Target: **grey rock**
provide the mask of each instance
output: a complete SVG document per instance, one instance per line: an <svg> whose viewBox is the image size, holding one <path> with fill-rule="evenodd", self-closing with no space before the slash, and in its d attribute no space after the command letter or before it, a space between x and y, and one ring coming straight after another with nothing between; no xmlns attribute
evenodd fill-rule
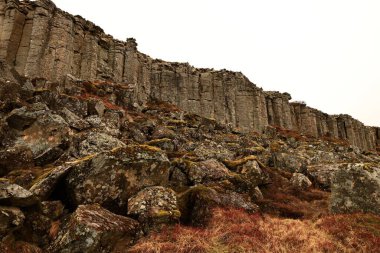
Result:
<svg viewBox="0 0 380 253"><path fill-rule="evenodd" d="M61 113L63 117L70 126L71 127L73 128L81 131L87 129L91 127L91 125L86 121L81 118L66 108L64 108L61 112Z"/></svg>
<svg viewBox="0 0 380 253"><path fill-rule="evenodd" d="M81 158L88 155L95 154L100 152L107 151L117 148L124 147L126 146L123 142L111 136L104 133L92 132L79 144L78 150L78 154Z"/></svg>
<svg viewBox="0 0 380 253"><path fill-rule="evenodd" d="M139 222L143 225L145 232L152 228L157 228L161 224L173 223L178 222L181 215L177 203L176 193L171 189L159 186L149 187L139 192L128 200L128 216L136 217Z"/></svg>
<svg viewBox="0 0 380 253"><path fill-rule="evenodd" d="M33 194L33 193L15 184L12 184L6 181L0 181L0 205L7 205L21 207L25 207L34 205L38 203L38 199Z"/></svg>
<svg viewBox="0 0 380 253"><path fill-rule="evenodd" d="M169 172L170 164L168 159L164 152L158 148L144 145L130 145L109 151L86 157L80 160L72 162L73 167L66 180L66 190L73 205L97 203L117 213L126 214L127 199L146 187L153 186L166 186L169 182Z"/></svg>
<svg viewBox="0 0 380 253"><path fill-rule="evenodd" d="M380 167L368 164L360 164L348 164L336 172L334 176L331 190L332 194L331 195L329 209L334 213L372 212L370 213L380 214Z"/></svg>
<svg viewBox="0 0 380 253"><path fill-rule="evenodd" d="M111 252L119 239L130 240L137 234L139 225L135 220L114 214L104 209L97 205L80 205L70 217L66 224L64 224L57 237L48 248L48 252L72 253L70 252L106 253Z"/></svg>
<svg viewBox="0 0 380 253"><path fill-rule="evenodd" d="M312 182L304 175L300 173L293 173L292 178L291 176L290 182L295 189L301 190L305 190L310 187L312 186Z"/></svg>
<svg viewBox="0 0 380 253"><path fill-rule="evenodd" d="M13 207L6 207L0 206L0 236L3 236L22 226L23 223L25 219L25 217L23 213L19 208Z"/></svg>
<svg viewBox="0 0 380 253"><path fill-rule="evenodd" d="M49 198L51 194L56 188L57 184L67 175L72 168L72 166L70 165L63 165L52 169L52 170L44 174L35 180L36 182L31 186L30 191L31 192L41 200L45 200Z"/></svg>

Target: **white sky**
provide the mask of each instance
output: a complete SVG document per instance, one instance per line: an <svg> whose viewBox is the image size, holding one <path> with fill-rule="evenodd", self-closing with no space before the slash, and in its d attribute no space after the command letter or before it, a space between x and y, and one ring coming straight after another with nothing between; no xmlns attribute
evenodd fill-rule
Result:
<svg viewBox="0 0 380 253"><path fill-rule="evenodd" d="M276 90L290 93L294 100L303 100L310 106L331 114L347 113L367 124L380 126L380 0L190 0L53 0L59 8L92 21L117 39L124 40L128 37L135 37L139 45L138 50L153 57L169 61L188 62L196 67L223 68L242 72L254 83L265 90Z"/></svg>

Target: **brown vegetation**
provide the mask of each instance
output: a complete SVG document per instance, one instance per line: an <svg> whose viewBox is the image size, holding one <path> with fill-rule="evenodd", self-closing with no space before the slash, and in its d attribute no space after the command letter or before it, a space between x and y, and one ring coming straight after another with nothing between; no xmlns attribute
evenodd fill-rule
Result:
<svg viewBox="0 0 380 253"><path fill-rule="evenodd" d="M318 221L285 219L268 215L248 214L239 210L231 210L215 209L214 215L209 226L204 229L195 228L178 225L173 227L166 227L161 233L152 233L146 238L140 240L129 252L137 253L174 252L180 253L191 252L380 252L380 217L372 215L364 214L329 216L316 220Z"/></svg>

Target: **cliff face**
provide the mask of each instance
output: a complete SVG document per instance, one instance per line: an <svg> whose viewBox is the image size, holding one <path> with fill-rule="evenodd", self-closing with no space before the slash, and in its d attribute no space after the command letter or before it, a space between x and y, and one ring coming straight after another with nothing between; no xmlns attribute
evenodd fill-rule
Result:
<svg viewBox="0 0 380 253"><path fill-rule="evenodd" d="M184 63L172 63L154 59L138 51L135 39L129 39L125 42L119 41L104 33L102 29L78 16L73 16L59 9L49 0L30 1L0 0L0 58L16 69L19 74L32 78L41 77L51 81L62 82L69 75L86 80L106 80L133 85L135 103L142 105L152 99L166 101L178 105L181 109L237 127L244 131L254 130L261 132L269 125L275 125L283 128L295 130L316 137L327 137L347 139L350 143L363 149L374 149L380 145L380 128L368 127L347 115L329 115L300 103L290 103L291 96L286 93L266 92L252 84L243 74L224 70L218 71L211 69L199 69Z"/></svg>

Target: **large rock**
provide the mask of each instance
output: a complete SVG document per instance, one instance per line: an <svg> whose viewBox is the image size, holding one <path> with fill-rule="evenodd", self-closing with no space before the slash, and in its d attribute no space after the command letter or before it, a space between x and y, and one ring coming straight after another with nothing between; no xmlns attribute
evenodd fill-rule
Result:
<svg viewBox="0 0 380 253"><path fill-rule="evenodd" d="M127 200L145 187L154 186L164 186L168 184L170 163L164 152L158 148L144 145L130 145L125 147L87 157L83 160L73 162L73 168L66 180L66 189L73 205L76 206L81 204L98 203L105 207L118 213L127 213Z"/></svg>
<svg viewBox="0 0 380 253"><path fill-rule="evenodd" d="M306 176L300 173L293 173L292 178L291 176L290 182L293 187L298 190L305 190L310 187L311 187L312 183Z"/></svg>
<svg viewBox="0 0 380 253"><path fill-rule="evenodd" d="M320 164L311 166L311 165L307 166L307 174L314 183L319 187L326 190L331 190L332 180L335 174L340 168L345 166L344 164L336 163L334 164Z"/></svg>
<svg viewBox="0 0 380 253"><path fill-rule="evenodd" d="M336 172L333 181L331 191L332 191L329 209L334 213L373 212L371 213L380 214L380 169L378 165L362 164L348 164Z"/></svg>
<svg viewBox="0 0 380 253"><path fill-rule="evenodd" d="M306 158L302 156L297 154L293 154L276 152L272 154L272 158L273 166L279 168L286 170L293 173L296 172L301 172L305 169L308 162Z"/></svg>
<svg viewBox="0 0 380 253"><path fill-rule="evenodd" d="M119 239L129 240L135 236L138 231L139 224L135 220L122 216L116 215L104 209L97 205L80 205L77 209L71 216L67 223L62 227L57 237L48 249L48 252L56 253L80 253L84 252L89 253L106 253L111 252Z"/></svg>
<svg viewBox="0 0 380 253"><path fill-rule="evenodd" d="M1 150L0 151L0 176L1 176L5 175L14 170L21 169L26 169L34 166L34 156L30 148L26 146L22 145L17 145Z"/></svg>
<svg viewBox="0 0 380 253"><path fill-rule="evenodd" d="M13 206L24 207L31 206L37 203L38 203L38 199L29 191L15 184L12 184L6 181L0 181L0 205L8 205Z"/></svg>
<svg viewBox="0 0 380 253"><path fill-rule="evenodd" d="M113 149L126 146L123 142L111 136L104 133L92 132L86 136L86 138L79 144L78 149L78 154L81 158L88 155L95 154L100 152L109 151Z"/></svg>
<svg viewBox="0 0 380 253"><path fill-rule="evenodd" d="M144 225L144 230L148 230L151 228L157 228L160 224L164 224L169 223L178 222L181 215L177 205L177 200L176 193L171 189L159 186L149 187L139 192L128 200L128 215L130 215L137 218L140 223Z"/></svg>
<svg viewBox="0 0 380 253"><path fill-rule="evenodd" d="M221 163L214 159L210 159L205 161L198 162L194 162L189 160L183 159L176 159L173 163L173 171L171 179L175 185L179 185L181 180L183 184L188 184L192 185L212 183L212 182L226 180L232 176L230 171ZM181 174L186 178L182 179L179 176Z"/></svg>
<svg viewBox="0 0 380 253"><path fill-rule="evenodd" d="M35 103L29 107L25 107L13 110L6 120L7 120L9 126L20 131L18 138L15 141L15 146L23 146L29 148L33 155L34 160L37 165L44 165L54 161L60 157L68 145L70 137L70 128L63 118L49 110L45 104L39 103Z"/></svg>
<svg viewBox="0 0 380 253"><path fill-rule="evenodd" d="M245 194L241 194L230 191L222 191L220 192L210 187L206 187L202 185L192 187L178 196L178 201L181 213L181 220L185 223L197 226L203 226L207 225L211 218L213 213L213 209L217 207L232 208L244 210L248 212L256 212L260 209L258 206L252 203L250 197Z"/></svg>
<svg viewBox="0 0 380 253"><path fill-rule="evenodd" d="M71 169L71 165L63 165L55 168L54 168L48 172L45 173L35 180L35 183L31 186L30 191L41 200L45 200L49 198L51 194L56 188L58 183L68 174Z"/></svg>
<svg viewBox="0 0 380 253"><path fill-rule="evenodd" d="M85 129L90 128L91 126L88 122L78 116L77 115L66 108L64 108L61 112L62 117L63 117L70 126L71 127L77 130L81 131Z"/></svg>
<svg viewBox="0 0 380 253"><path fill-rule="evenodd" d="M229 179L233 184L236 191L241 192L249 192L252 196L256 194L257 190L255 188L260 185L263 185L269 183L269 177L267 173L263 170L265 167L258 159L255 155L251 155L235 160L228 160L224 161L227 167L234 171L233 177Z"/></svg>
<svg viewBox="0 0 380 253"><path fill-rule="evenodd" d="M18 228L23 224L25 217L23 213L19 208L11 207L4 207L0 206L0 236L3 236Z"/></svg>

